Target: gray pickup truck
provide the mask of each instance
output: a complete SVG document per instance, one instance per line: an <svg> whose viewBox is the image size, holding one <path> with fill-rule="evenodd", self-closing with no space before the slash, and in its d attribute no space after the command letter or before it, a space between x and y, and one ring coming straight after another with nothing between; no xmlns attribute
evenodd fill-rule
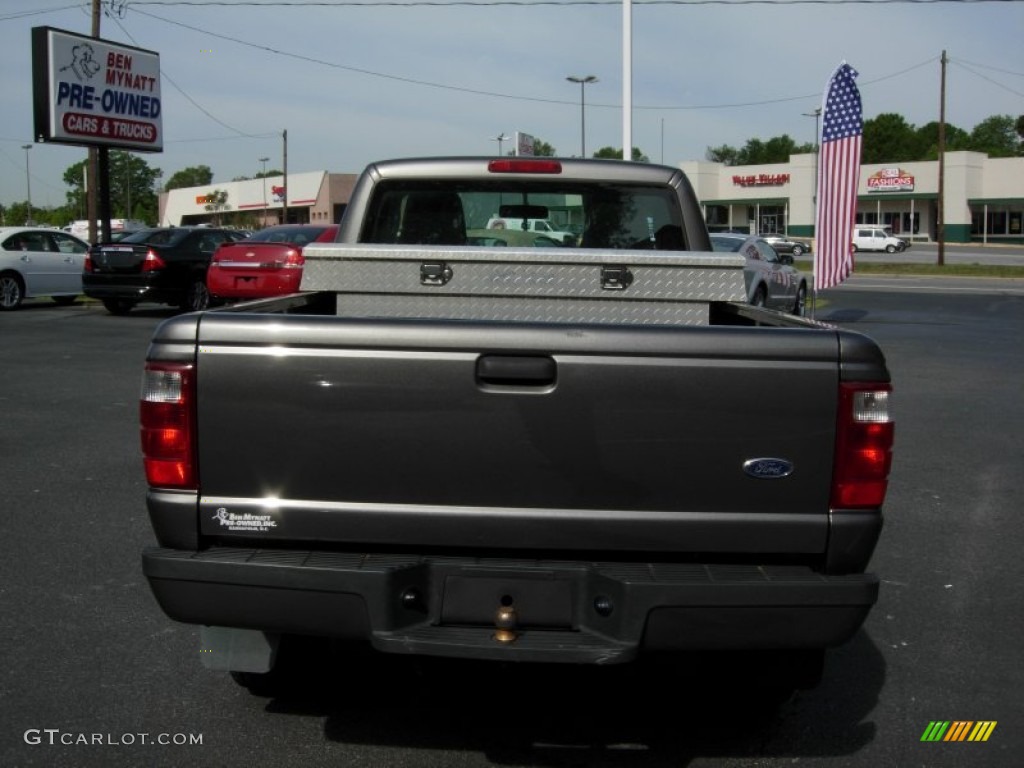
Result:
<svg viewBox="0 0 1024 768"><path fill-rule="evenodd" d="M864 335L745 303L741 257L713 253L693 189L679 169L636 163L556 159L437 158L380 162L367 167L355 189L335 242L306 247L302 293L173 317L158 326L148 351L141 398L142 447L149 489L145 499L158 545L143 551L142 566L161 609L173 620L201 626L204 663L250 685L272 674L278 651L294 639L311 636L360 641L381 652L524 662L621 663L654 653L710 650L776 653L813 685L826 650L855 634L877 598L879 579L866 570L880 532L893 443L889 375L881 349ZM549 219L580 230L580 241L567 247L512 247L485 227L493 219Z"/></svg>

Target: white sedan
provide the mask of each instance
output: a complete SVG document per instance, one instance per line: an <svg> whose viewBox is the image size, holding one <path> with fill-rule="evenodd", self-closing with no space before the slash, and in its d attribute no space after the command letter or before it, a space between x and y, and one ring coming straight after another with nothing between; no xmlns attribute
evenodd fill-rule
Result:
<svg viewBox="0 0 1024 768"><path fill-rule="evenodd" d="M0 227L0 311L17 309L24 299L42 296L52 297L58 304L71 304L82 291L82 275L89 246L84 240L59 230L42 227Z"/></svg>

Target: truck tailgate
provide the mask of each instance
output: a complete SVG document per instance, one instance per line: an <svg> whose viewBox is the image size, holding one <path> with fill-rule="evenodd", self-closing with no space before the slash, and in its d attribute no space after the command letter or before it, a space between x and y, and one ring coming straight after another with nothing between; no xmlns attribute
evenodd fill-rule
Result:
<svg viewBox="0 0 1024 768"><path fill-rule="evenodd" d="M210 537L330 542L342 545L546 550L721 553L821 553L826 545L840 343L835 329L524 325L302 316L207 313L201 317L197 358L200 532Z"/></svg>

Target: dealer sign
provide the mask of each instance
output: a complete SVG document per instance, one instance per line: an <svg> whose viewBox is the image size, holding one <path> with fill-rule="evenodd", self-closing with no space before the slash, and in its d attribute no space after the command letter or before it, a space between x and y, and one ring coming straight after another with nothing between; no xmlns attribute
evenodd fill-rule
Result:
<svg viewBox="0 0 1024 768"><path fill-rule="evenodd" d="M157 53L47 27L35 27L32 31L33 89L35 136L37 141L92 146L103 146L150 152L162 151L163 140L159 57Z"/></svg>

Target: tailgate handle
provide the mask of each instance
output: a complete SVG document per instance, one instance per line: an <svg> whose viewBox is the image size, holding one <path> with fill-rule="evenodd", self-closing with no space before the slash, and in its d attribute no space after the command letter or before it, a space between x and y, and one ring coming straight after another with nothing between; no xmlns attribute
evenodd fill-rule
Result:
<svg viewBox="0 0 1024 768"><path fill-rule="evenodd" d="M478 358L476 369L477 380L482 384L537 387L554 385L557 368L554 358L543 356L484 355Z"/></svg>
<svg viewBox="0 0 1024 768"><path fill-rule="evenodd" d="M601 267L601 288L605 290L623 290L629 287L633 281L633 275L629 268L625 266L614 266L610 265Z"/></svg>
<svg viewBox="0 0 1024 768"><path fill-rule="evenodd" d="M447 284L452 276L452 269L444 262L422 263L420 269L420 284L427 286L442 286Z"/></svg>

